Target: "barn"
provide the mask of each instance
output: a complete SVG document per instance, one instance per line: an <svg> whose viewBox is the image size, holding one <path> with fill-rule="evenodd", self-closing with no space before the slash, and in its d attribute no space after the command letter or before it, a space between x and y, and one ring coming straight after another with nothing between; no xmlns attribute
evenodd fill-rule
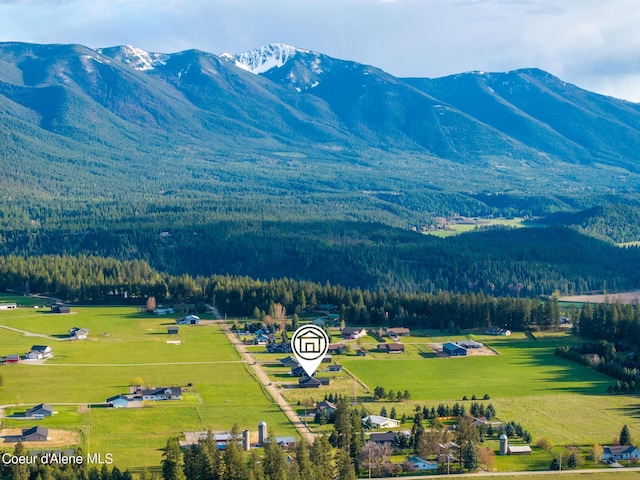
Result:
<svg viewBox="0 0 640 480"><path fill-rule="evenodd" d="M443 344L443 352L448 355L453 357L458 356L466 356L468 351L464 348L451 342L446 342L448 343Z"/></svg>

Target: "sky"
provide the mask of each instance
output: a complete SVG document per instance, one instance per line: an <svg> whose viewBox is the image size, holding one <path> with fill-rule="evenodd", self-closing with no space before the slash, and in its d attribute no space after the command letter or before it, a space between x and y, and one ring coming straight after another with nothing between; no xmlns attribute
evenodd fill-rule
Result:
<svg viewBox="0 0 640 480"><path fill-rule="evenodd" d="M194 48L212 53L241 52L269 43L283 43L332 56L375 66L399 77L437 77L469 71L502 71L533 67L540 68L582 88L640 103L640 11L638 0L0 0L0 41L18 41L38 43L74 43L96 48L127 44L162 54Z"/></svg>

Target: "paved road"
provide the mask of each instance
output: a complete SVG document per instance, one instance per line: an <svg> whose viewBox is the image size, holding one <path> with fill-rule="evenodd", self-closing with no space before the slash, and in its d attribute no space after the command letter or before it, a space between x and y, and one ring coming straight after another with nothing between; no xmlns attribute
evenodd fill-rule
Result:
<svg viewBox="0 0 640 480"><path fill-rule="evenodd" d="M640 472L640 467L633 467L629 468L606 468L583 470L544 471L527 471L505 472L480 472L476 473L430 475L400 477L404 480L416 480L454 478L460 478L464 477L468 478L479 477L485 478L511 476L512 477L517 476L552 475L560 475L567 474L567 475L603 473L610 475L613 480L616 478L615 473L632 472ZM397 480L399 477L382 477L377 480Z"/></svg>
<svg viewBox="0 0 640 480"><path fill-rule="evenodd" d="M230 341L235 347L244 359L253 369L258 380L263 384L265 389L269 392L281 409L301 435L311 444L314 439L314 435L303 421L299 417L289 404L280 394L276 385L271 382L267 375L261 367L250 354L247 350L245 345L237 339L236 335L229 329L225 322L220 321L219 324L228 337Z"/></svg>

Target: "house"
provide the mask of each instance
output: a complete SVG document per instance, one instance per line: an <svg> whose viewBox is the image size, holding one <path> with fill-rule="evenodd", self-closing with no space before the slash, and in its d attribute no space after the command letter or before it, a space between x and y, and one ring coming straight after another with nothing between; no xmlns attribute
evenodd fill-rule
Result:
<svg viewBox="0 0 640 480"><path fill-rule="evenodd" d="M606 461L610 460L615 461L636 459L640 458L640 451L637 446L633 445L627 445L623 446L603 446L603 453L601 457L601 461Z"/></svg>
<svg viewBox="0 0 640 480"><path fill-rule="evenodd" d="M392 443L395 439L398 432L390 431L383 433L371 433L369 437L369 441L373 443Z"/></svg>
<svg viewBox="0 0 640 480"><path fill-rule="evenodd" d="M171 326L167 327L167 334L171 335L178 334L178 332L179 330L177 326Z"/></svg>
<svg viewBox="0 0 640 480"><path fill-rule="evenodd" d="M446 342L448 343L443 344L443 352L448 355L452 357L461 356L467 356L467 351L466 349L451 342Z"/></svg>
<svg viewBox="0 0 640 480"><path fill-rule="evenodd" d="M510 455L531 455L532 451L530 447L531 446L519 446L509 445L507 448L507 454Z"/></svg>
<svg viewBox="0 0 640 480"><path fill-rule="evenodd" d="M21 441L25 442L32 441L47 441L51 439L48 435L48 429L43 427L39 427L34 427L22 430L22 434Z"/></svg>
<svg viewBox="0 0 640 480"><path fill-rule="evenodd" d="M323 327L327 324L328 320L326 318L322 317L316 317L312 322L312 324L318 326Z"/></svg>
<svg viewBox="0 0 640 480"><path fill-rule="evenodd" d="M287 436L285 437L275 437L275 441L279 446L285 450L294 449L296 445L296 438L292 436Z"/></svg>
<svg viewBox="0 0 640 480"><path fill-rule="evenodd" d="M49 404L45 404L41 403L41 404L35 406L25 411L25 416L30 417L37 417L41 418L53 416L53 407Z"/></svg>
<svg viewBox="0 0 640 480"><path fill-rule="evenodd" d="M338 364L332 364L328 366L328 370L331 372L338 372L342 371L343 367L342 365Z"/></svg>
<svg viewBox="0 0 640 480"><path fill-rule="evenodd" d="M128 407L129 402L129 398L125 395L120 394L109 398L107 398L106 402L109 407L116 408L124 408Z"/></svg>
<svg viewBox="0 0 640 480"><path fill-rule="evenodd" d="M291 353L292 349L290 343L271 343L267 344L266 349L267 353Z"/></svg>
<svg viewBox="0 0 640 480"><path fill-rule="evenodd" d="M319 388L322 384L322 382L318 379L314 377L311 377L305 376L299 379L299 387L302 388Z"/></svg>
<svg viewBox="0 0 640 480"><path fill-rule="evenodd" d="M160 387L153 389L147 389L137 390L135 394L142 395L143 400L147 401L176 400L182 400L182 391L181 387Z"/></svg>
<svg viewBox="0 0 640 480"><path fill-rule="evenodd" d="M403 353L405 350L405 345L401 343L386 343L382 344L378 344L377 349L379 352L392 353Z"/></svg>
<svg viewBox="0 0 640 480"><path fill-rule="evenodd" d="M6 356L5 363L10 364L12 364L19 363L21 359L20 355L14 354L10 354Z"/></svg>
<svg viewBox="0 0 640 480"><path fill-rule="evenodd" d="M472 348L476 349L484 347L483 343L474 341L472 340L464 340L462 341L458 341L454 342L458 345L466 349Z"/></svg>
<svg viewBox="0 0 640 480"><path fill-rule="evenodd" d="M331 344L328 346L327 353L330 354L344 354L348 351L348 346L344 344L338 343L340 344Z"/></svg>
<svg viewBox="0 0 640 480"><path fill-rule="evenodd" d="M15 303L0 303L0 310L6 310L15 309L17 308L17 304Z"/></svg>
<svg viewBox="0 0 640 480"><path fill-rule="evenodd" d="M291 356L288 356L280 360L280 362L282 366L292 368L299 366L299 361L295 358Z"/></svg>
<svg viewBox="0 0 640 480"><path fill-rule="evenodd" d="M367 332L365 328L346 327L341 330L341 334L344 338L349 339L356 339L361 338L367 335Z"/></svg>
<svg viewBox="0 0 640 480"><path fill-rule="evenodd" d="M511 331L503 328L495 327L489 327L485 330L485 334L490 335L496 335L507 336L511 335Z"/></svg>
<svg viewBox="0 0 640 480"><path fill-rule="evenodd" d="M324 412L327 417L329 417L335 413L337 409L337 406L333 403L326 400L320 402L318 402L316 407L317 411Z"/></svg>
<svg viewBox="0 0 640 480"><path fill-rule="evenodd" d="M26 359L35 359L52 358L53 354L52 350L49 346L43 345L33 345L30 350L26 355Z"/></svg>
<svg viewBox="0 0 640 480"><path fill-rule="evenodd" d="M385 329L385 334L390 337L395 337L397 338L410 335L410 329L405 327L391 327Z"/></svg>
<svg viewBox="0 0 640 480"><path fill-rule="evenodd" d="M270 339L269 337L263 334L261 334L254 337L253 342L254 345L266 345L269 343Z"/></svg>
<svg viewBox="0 0 640 480"><path fill-rule="evenodd" d="M54 313L64 314L65 313L70 313L70 306L59 303L56 303L51 305L51 312Z"/></svg>
<svg viewBox="0 0 640 480"><path fill-rule="evenodd" d="M330 354L326 354L323 358L321 362L322 363L331 363L332 361L332 356Z"/></svg>
<svg viewBox="0 0 640 480"><path fill-rule="evenodd" d="M400 421L398 420L385 417L377 415L371 415L363 418L362 421L363 423L370 424L374 428L394 428L400 426Z"/></svg>
<svg viewBox="0 0 640 480"><path fill-rule="evenodd" d="M362 349L358 349L356 353L356 356L366 356L366 350Z"/></svg>
<svg viewBox="0 0 640 480"><path fill-rule="evenodd" d="M421 457L416 456L408 457L407 463L411 465L415 470L422 471L437 470L438 466L438 463L429 461Z"/></svg>
<svg viewBox="0 0 640 480"><path fill-rule="evenodd" d="M69 338L72 340L77 340L86 339L90 330L82 328L76 327L74 327L69 330Z"/></svg>
<svg viewBox="0 0 640 480"><path fill-rule="evenodd" d="M198 316L194 315L188 315L180 319L176 320L176 324L181 325L199 325L200 319Z"/></svg>

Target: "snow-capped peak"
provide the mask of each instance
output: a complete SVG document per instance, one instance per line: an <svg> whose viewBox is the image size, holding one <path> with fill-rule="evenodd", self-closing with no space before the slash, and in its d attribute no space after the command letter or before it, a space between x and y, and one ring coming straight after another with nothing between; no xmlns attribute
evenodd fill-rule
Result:
<svg viewBox="0 0 640 480"><path fill-rule="evenodd" d="M164 64L168 55L164 54L154 53L129 45L103 49L98 49L97 51L128 65L137 70L141 71L152 70L158 65Z"/></svg>
<svg viewBox="0 0 640 480"><path fill-rule="evenodd" d="M219 56L228 59L234 62L236 66L250 72L257 74L263 73L275 68L281 67L298 53L308 53L308 51L284 44L272 43L245 52L237 53L224 53Z"/></svg>

